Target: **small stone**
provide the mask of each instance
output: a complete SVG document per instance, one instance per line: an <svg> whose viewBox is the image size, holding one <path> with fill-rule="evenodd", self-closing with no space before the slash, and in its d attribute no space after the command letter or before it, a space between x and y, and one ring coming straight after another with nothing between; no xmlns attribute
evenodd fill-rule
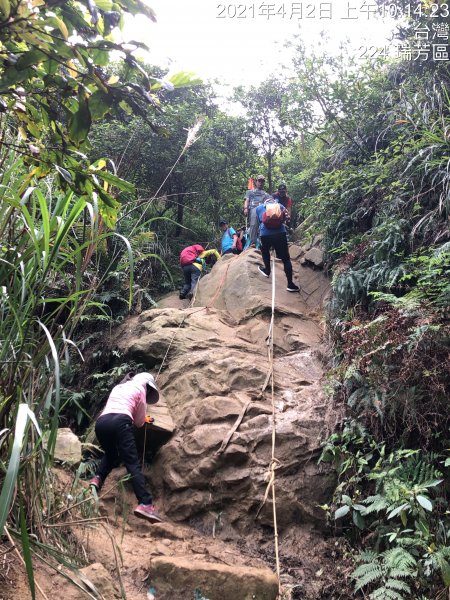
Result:
<svg viewBox="0 0 450 600"><path fill-rule="evenodd" d="M68 428L59 428L57 433L54 456L55 460L66 463L72 466L74 466L80 463L82 459L81 443L77 436Z"/></svg>
<svg viewBox="0 0 450 600"><path fill-rule="evenodd" d="M121 595L115 583L114 578L101 563L94 563L80 570L80 573L83 575L94 585L100 596L112 600L115 598L119 599Z"/></svg>
<svg viewBox="0 0 450 600"><path fill-rule="evenodd" d="M305 262L311 263L315 266L319 268L323 266L324 257L323 252L320 248L313 247L305 254L304 258Z"/></svg>
<svg viewBox="0 0 450 600"><path fill-rule="evenodd" d="M316 235L315 235L312 241L312 247L317 246L323 241L324 237L324 235L322 234L318 234Z"/></svg>

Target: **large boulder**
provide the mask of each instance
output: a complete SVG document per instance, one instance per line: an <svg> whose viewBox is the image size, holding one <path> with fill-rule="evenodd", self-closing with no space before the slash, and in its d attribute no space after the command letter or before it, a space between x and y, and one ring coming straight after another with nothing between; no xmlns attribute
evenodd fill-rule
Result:
<svg viewBox="0 0 450 600"><path fill-rule="evenodd" d="M213 531L225 538L234 538L272 523L272 509L268 501L255 521L256 514L263 503L272 448L272 400L268 377L267 338L271 313L272 291L271 280L262 276L256 268L261 259L255 250L236 256L227 256L216 264L209 275L201 279L195 306L182 311L175 308L152 309L143 313L118 332L117 343L125 356L144 362L148 368L158 367L167 355L158 382L176 425L175 435L157 453L151 468L151 483L159 507L174 520L190 522L203 531ZM323 365L320 358L322 329L316 316L328 291L328 282L323 274L300 266L295 260L295 274L303 293L293 295L286 291L286 282L281 262L276 261L276 285L274 331L274 377L276 439L278 523L281 531L295 524L324 524L324 513L317 507L328 500L334 482L331 474L317 465L321 441L334 425L335 414L328 406L322 390ZM223 443L240 418L241 422L224 448ZM292 246L290 255L299 256L297 247Z"/></svg>
<svg viewBox="0 0 450 600"><path fill-rule="evenodd" d="M225 310L238 321L242 321L262 312L270 310L272 301L272 280L262 276L257 267L262 263L260 252L256 250L250 250L238 256L230 254L225 256L219 261L208 275L202 278L196 297L195 306L214 307L218 309ZM321 307L329 292L329 281L324 275L314 277L314 285L310 286L310 277L309 270L298 263L297 259L301 253L301 247L296 245L290 245L290 254L294 264L294 279L301 288L301 294L293 294L286 291L286 278L281 260L275 260L276 307L277 313L292 314L305 317L309 310Z"/></svg>

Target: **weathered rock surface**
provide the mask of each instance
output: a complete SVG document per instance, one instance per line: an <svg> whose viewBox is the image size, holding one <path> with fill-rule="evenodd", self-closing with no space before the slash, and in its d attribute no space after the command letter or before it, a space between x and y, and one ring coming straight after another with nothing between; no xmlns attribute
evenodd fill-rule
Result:
<svg viewBox="0 0 450 600"><path fill-rule="evenodd" d="M115 598L120 599L121 595L118 587L115 581L113 581L110 574L102 564L98 563L93 563L84 568L79 571L85 586L91 592L93 591L88 582L92 583L99 594L99 597L111 600ZM86 594L82 594L81 590L79 595L80 599L86 597Z"/></svg>
<svg viewBox="0 0 450 600"><path fill-rule="evenodd" d="M184 557L157 557L151 560L150 569L150 581L155 590L156 598L163 600L184 600L195 597L195 591L209 600L222 600L226 599L241 600L276 600L278 593L278 584L277 577L268 569L234 566L207 562L203 560L190 560Z"/></svg>
<svg viewBox="0 0 450 600"><path fill-rule="evenodd" d="M57 433L54 456L55 460L71 465L76 465L80 463L82 458L82 448L81 443L77 436L72 432L70 428L59 428Z"/></svg>
<svg viewBox="0 0 450 600"><path fill-rule="evenodd" d="M307 221L305 221L296 228L291 238L300 244L298 256L300 259L300 264L307 266L311 266L315 269L320 269L324 267L323 235L315 234L311 231L311 227Z"/></svg>
<svg viewBox="0 0 450 600"><path fill-rule="evenodd" d="M210 274L202 278L196 297L195 306L213 306L218 309L225 310L233 316L239 322L271 309L272 289L271 280L264 277L259 273L257 268L262 262L260 253L254 249L238 256L226 255L212 270ZM277 295L276 309L279 314L293 314L301 319L305 319L309 310L321 307L329 291L329 283L325 275L314 277L314 287L306 290L305 279L309 279L308 269L299 265L297 260L302 254L302 246L290 245L290 253L294 268L294 279L300 286L302 290L300 296L286 291L286 280L281 261L277 260L275 272Z"/></svg>
<svg viewBox="0 0 450 600"><path fill-rule="evenodd" d="M324 263L324 255L323 250L317 247L311 247L305 254L301 262L308 264L309 263L318 268L322 268Z"/></svg>
<svg viewBox="0 0 450 600"><path fill-rule="evenodd" d="M271 458L272 414L270 388L263 389L269 369L266 340L268 333L272 292L271 280L261 276L257 269L260 258L255 250L236 256L225 256L200 283L195 306L181 311L175 308L152 309L141 314L127 331L123 329L117 339L123 354L143 362L151 368L160 365L170 345L168 357L158 381L163 395L176 424L176 432L169 442L160 449L153 463L150 476L159 507L173 520L188 521L205 531L213 531L229 539L272 522L271 506L268 502L255 523L255 515L264 498L267 472ZM328 291L328 283L323 274L306 269L295 262L296 277L302 289L302 294L288 294L281 262L276 261L276 301L274 331L274 350L276 442L278 523L281 530L292 524L323 523L323 512L316 507L328 500L333 481L332 475L316 466L321 440L334 425L322 392L322 363L317 353L322 331L315 317ZM243 420L223 452L217 452L236 420L248 403ZM291 256L298 257L298 247L291 246Z"/></svg>

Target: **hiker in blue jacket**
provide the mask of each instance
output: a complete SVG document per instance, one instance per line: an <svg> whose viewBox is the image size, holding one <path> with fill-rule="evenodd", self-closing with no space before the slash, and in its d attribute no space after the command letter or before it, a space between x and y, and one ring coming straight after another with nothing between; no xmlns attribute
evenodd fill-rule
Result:
<svg viewBox="0 0 450 600"><path fill-rule="evenodd" d="M283 261L284 270L287 278L287 291L292 292L299 292L299 288L293 281L293 269L289 254L289 250L287 240L287 231L284 222L287 216L286 208L275 200L271 198L256 208L256 213L260 226L259 232L261 243L261 254L265 265L257 267L265 277L269 277L271 272L270 267L270 249L274 249L277 257Z"/></svg>
<svg viewBox="0 0 450 600"><path fill-rule="evenodd" d="M229 253L237 253L237 249L236 247L238 240L238 236L236 232L233 228L229 226L227 220L221 219L219 223L220 228L223 233L221 244L221 254L222 256Z"/></svg>

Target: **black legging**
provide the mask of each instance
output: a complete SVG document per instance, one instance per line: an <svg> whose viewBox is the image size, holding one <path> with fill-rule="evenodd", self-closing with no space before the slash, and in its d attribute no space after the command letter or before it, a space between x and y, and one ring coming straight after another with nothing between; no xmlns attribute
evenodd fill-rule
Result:
<svg viewBox="0 0 450 600"><path fill-rule="evenodd" d="M260 237L262 258L263 258L265 269L268 274L271 270L270 265L270 251L272 247L275 251L277 257L283 261L284 271L286 275L288 285L292 284L293 271L288 249L287 236L285 232L273 234Z"/></svg>
<svg viewBox="0 0 450 600"><path fill-rule="evenodd" d="M97 438L101 445L105 453L97 472L103 483L111 470L123 462L128 472L131 476L131 483L135 494L139 502L143 504L152 504L152 499L151 495L146 488L145 480L140 467L132 421L131 417L125 414L107 414L99 417L96 423L95 430Z"/></svg>

